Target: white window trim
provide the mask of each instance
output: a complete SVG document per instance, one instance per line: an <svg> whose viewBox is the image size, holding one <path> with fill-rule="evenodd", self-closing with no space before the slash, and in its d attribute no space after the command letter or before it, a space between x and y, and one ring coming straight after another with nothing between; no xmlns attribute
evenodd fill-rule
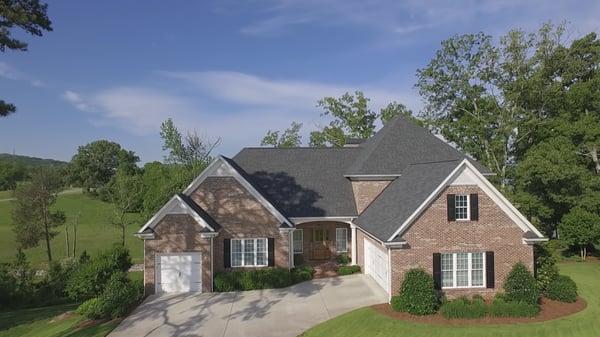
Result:
<svg viewBox="0 0 600 337"><path fill-rule="evenodd" d="M269 242L268 238L241 238L237 239L231 239L230 248L230 263L232 268L263 267L268 266L269 256ZM254 257L254 264L252 265L245 264L245 255L246 253L244 249L245 247L245 240L252 240L254 241L253 245L254 249L253 253ZM265 240L266 264L258 265L257 262L258 248L257 241L260 240ZM241 251L241 265L237 266L233 265L233 241L240 241Z"/></svg>
<svg viewBox="0 0 600 337"><path fill-rule="evenodd" d="M486 278L486 256L485 252L459 252L455 253L442 253L442 255L450 254L452 255L453 265L452 273L453 275L453 286L450 287L446 286L442 286L442 289L461 289L482 288L486 288L487 281ZM460 253L468 253L468 286L457 286L457 255ZM472 272L473 271L472 264L472 254L482 254L482 279L483 281L481 286L472 286ZM441 270L442 275L442 281L443 279L443 273ZM441 269L441 264L439 268Z"/></svg>
<svg viewBox="0 0 600 337"><path fill-rule="evenodd" d="M339 254L340 253L348 252L348 229L344 227L340 227L336 228L336 250ZM338 247L338 230L343 230L345 234L344 237L345 246L345 250L339 250Z"/></svg>
<svg viewBox="0 0 600 337"><path fill-rule="evenodd" d="M295 230L294 230L292 235L293 249L293 253L296 254L303 254L303 245L304 241L303 234L303 229L297 229ZM296 241L293 235L297 232L299 232L301 236L301 242L299 251L296 251Z"/></svg>
<svg viewBox="0 0 600 337"><path fill-rule="evenodd" d="M455 220L458 221L470 221L471 217L470 210L470 195L468 194L456 194L455 197ZM466 211L467 217L462 219L458 219L456 215L457 214L456 209L457 209L456 204L456 197L459 196L465 196L466 198Z"/></svg>

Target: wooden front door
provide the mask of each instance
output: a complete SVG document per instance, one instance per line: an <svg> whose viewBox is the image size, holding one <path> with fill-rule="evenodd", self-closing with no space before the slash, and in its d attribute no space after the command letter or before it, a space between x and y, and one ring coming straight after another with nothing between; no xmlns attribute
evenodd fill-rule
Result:
<svg viewBox="0 0 600 337"><path fill-rule="evenodd" d="M316 260L325 260L330 259L331 255L330 253L328 233L327 229L313 229L313 237L311 251L311 259Z"/></svg>

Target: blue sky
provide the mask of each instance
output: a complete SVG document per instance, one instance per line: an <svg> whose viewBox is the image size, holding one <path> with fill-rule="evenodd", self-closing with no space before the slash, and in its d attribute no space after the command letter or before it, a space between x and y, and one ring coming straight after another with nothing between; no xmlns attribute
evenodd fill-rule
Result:
<svg viewBox="0 0 600 337"><path fill-rule="evenodd" d="M28 52L7 52L0 55L0 91L2 98L17 104L18 113L0 120L0 152L5 152L69 160L78 146L97 139L113 140L136 152L144 162L163 159L162 144L158 132L161 121L171 117L182 130L194 130L209 138L223 138L217 152L233 156L242 146L257 146L267 129L284 129L292 120L304 122L305 132L322 124L315 102L323 96L340 96L344 91L363 90L375 109L395 99L417 111L422 104L413 87L416 69L425 66L438 48L440 41L452 35L482 31L497 36L516 26L531 31L546 21L568 21L567 38L574 38L591 31L600 31L600 1L543 1L539 0L465 1L284 0L236 1L57 1L49 1L49 13L55 30L41 38L23 37L30 43Z"/></svg>

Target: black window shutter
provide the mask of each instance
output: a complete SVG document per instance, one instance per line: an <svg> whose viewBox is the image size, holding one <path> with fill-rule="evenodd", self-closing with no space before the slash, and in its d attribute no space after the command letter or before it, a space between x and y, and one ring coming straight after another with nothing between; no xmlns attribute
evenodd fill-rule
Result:
<svg viewBox="0 0 600 337"><path fill-rule="evenodd" d="M493 288L495 287L495 283L494 262L494 252L492 251L487 251L486 254L486 287L489 288Z"/></svg>
<svg viewBox="0 0 600 337"><path fill-rule="evenodd" d="M230 268L231 266L231 258L230 239L224 239L224 253L223 251L224 257L224 268Z"/></svg>
<svg viewBox="0 0 600 337"><path fill-rule="evenodd" d="M470 220L474 221L478 221L479 217L478 200L478 194L470 194Z"/></svg>
<svg viewBox="0 0 600 337"><path fill-rule="evenodd" d="M275 249L274 238L268 238L268 266L272 266L271 267L275 265L275 261L274 257L275 253Z"/></svg>
<svg viewBox="0 0 600 337"><path fill-rule="evenodd" d="M455 195L453 194L448 194L447 197L447 215L448 221L454 221L456 220L455 209Z"/></svg>
<svg viewBox="0 0 600 337"><path fill-rule="evenodd" d="M441 274L441 254L439 253L434 253L433 256L433 276L434 284L436 289L441 290L441 279L442 281Z"/></svg>

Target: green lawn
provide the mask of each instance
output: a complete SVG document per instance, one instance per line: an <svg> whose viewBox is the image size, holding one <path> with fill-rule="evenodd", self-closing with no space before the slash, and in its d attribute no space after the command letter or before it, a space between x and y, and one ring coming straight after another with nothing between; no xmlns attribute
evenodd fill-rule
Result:
<svg viewBox="0 0 600 337"><path fill-rule="evenodd" d="M399 321L379 314L370 308L359 309L323 323L305 332L302 336L309 337L325 336L330 337L374 336L431 337L461 337L465 336L480 337L516 337L520 336L533 337L577 337L600 336L600 263L566 263L560 265L561 272L572 277L577 283L580 295L588 301L588 306L584 311L558 320L536 323L507 325L485 326L439 326Z"/></svg>
<svg viewBox="0 0 600 337"><path fill-rule="evenodd" d="M91 256L99 250L104 249L116 242L120 242L120 232L118 228L110 224L111 205L84 195L79 191L70 191L59 196L55 207L65 212L67 216L67 222L71 221L78 212L81 212L78 230L77 252L80 253L85 249ZM13 261L17 247L12 229L11 210L13 206L12 201L0 201L0 262ZM141 240L130 235L138 230L141 223L131 224L127 230L126 244L130 249L134 263L141 263L143 256L143 245ZM54 259L61 259L66 256L65 227L61 226L56 230L60 233L52 240L52 251ZM26 254L34 266L43 268L47 263L45 244L40 241L40 246L26 250ZM72 245L72 232L70 238Z"/></svg>
<svg viewBox="0 0 600 337"><path fill-rule="evenodd" d="M94 326L78 329L77 324L82 321L82 318L75 314L66 318L58 319L58 316L68 311L74 310L76 305L63 305L39 308L0 312L0 337L59 337L57 336L82 337L105 336L119 323L113 321L107 322Z"/></svg>

